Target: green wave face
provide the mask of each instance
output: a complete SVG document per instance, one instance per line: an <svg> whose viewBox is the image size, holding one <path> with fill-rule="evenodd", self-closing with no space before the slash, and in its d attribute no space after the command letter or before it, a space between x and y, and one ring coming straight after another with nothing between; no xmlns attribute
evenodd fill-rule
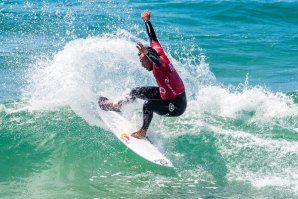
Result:
<svg viewBox="0 0 298 199"><path fill-rule="evenodd" d="M0 2L0 198L63 199L76 198L80 199L149 198L189 199L196 198L272 198L277 199L298 198L298 133L297 54L298 6L296 1L170 1L164 0L146 2L132 1L54 1L5 1ZM162 117L155 114L148 133L151 140L176 166L172 169L161 167L148 162L126 148L105 126L97 110L97 96L103 95L115 100L121 99L133 88L139 86L155 86L156 82L152 75L141 68L137 55L136 42L148 43L144 25L140 18L141 11L146 9L152 10L152 23L163 48L185 83L188 102L187 110L182 116L175 118ZM123 108L124 116L138 127L142 124L142 100Z"/></svg>

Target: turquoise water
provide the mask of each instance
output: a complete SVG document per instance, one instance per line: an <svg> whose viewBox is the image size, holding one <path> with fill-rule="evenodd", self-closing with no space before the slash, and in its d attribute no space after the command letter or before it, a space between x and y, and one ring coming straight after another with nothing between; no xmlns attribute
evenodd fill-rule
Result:
<svg viewBox="0 0 298 199"><path fill-rule="evenodd" d="M132 1L10 1L2 0L0 7L0 198L66 198L185 198L189 199L200 198L298 198L298 193L298 52L298 1L152 1L148 2ZM151 74L141 68L137 56L136 42L148 43L144 25L140 19L140 13L146 9L152 10L152 22L161 43L185 82L189 104L185 114L177 118L168 118L155 115L148 135L155 144L175 165L174 169L163 168L146 161L125 148L105 127L96 111L96 99L99 94L118 100L135 86L152 85L156 84ZM124 113L137 127L141 124L142 100L125 107Z"/></svg>

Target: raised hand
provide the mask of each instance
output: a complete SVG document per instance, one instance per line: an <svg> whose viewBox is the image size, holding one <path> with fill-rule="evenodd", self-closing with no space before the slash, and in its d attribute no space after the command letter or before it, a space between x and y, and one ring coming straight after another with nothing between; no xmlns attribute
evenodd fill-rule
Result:
<svg viewBox="0 0 298 199"><path fill-rule="evenodd" d="M148 52L147 48L145 47L144 46L142 43L137 43L137 46L136 46L138 49L140 54L147 54Z"/></svg>
<svg viewBox="0 0 298 199"><path fill-rule="evenodd" d="M142 20L147 21L151 20L150 19L150 11L148 10L146 10L142 12L141 15Z"/></svg>

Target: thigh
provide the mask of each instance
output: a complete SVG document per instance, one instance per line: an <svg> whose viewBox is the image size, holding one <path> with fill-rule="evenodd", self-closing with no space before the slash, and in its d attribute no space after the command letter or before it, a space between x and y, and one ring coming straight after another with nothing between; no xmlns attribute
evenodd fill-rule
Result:
<svg viewBox="0 0 298 199"><path fill-rule="evenodd" d="M158 99L156 100L152 99L154 100L149 100L144 103L143 109L145 110L148 109L146 110L151 110L151 111L160 115L168 115L170 114L169 107L169 101L160 100Z"/></svg>
<svg viewBox="0 0 298 199"><path fill-rule="evenodd" d="M186 108L186 101L185 94L183 94L172 100L149 100L144 103L144 108L146 108L160 115L173 116L178 116L184 113L184 112Z"/></svg>
<svg viewBox="0 0 298 199"><path fill-rule="evenodd" d="M159 88L157 87L138 87L134 89L133 89L130 94L133 98L134 97L145 100L161 100L160 94L159 92Z"/></svg>

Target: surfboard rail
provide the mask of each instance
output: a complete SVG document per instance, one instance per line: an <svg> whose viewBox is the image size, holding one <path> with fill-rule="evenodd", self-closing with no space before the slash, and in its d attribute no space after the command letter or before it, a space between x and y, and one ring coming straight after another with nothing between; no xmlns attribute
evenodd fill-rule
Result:
<svg viewBox="0 0 298 199"><path fill-rule="evenodd" d="M126 146L135 153L142 157L143 158L155 164L167 167L173 167L173 165L171 161L163 154L159 151L157 147L152 144L148 139L144 138L140 139L130 136L130 133L134 132L135 130L132 123L117 112L118 113L111 111L106 111L99 109L98 112L101 118L106 125L113 134Z"/></svg>

